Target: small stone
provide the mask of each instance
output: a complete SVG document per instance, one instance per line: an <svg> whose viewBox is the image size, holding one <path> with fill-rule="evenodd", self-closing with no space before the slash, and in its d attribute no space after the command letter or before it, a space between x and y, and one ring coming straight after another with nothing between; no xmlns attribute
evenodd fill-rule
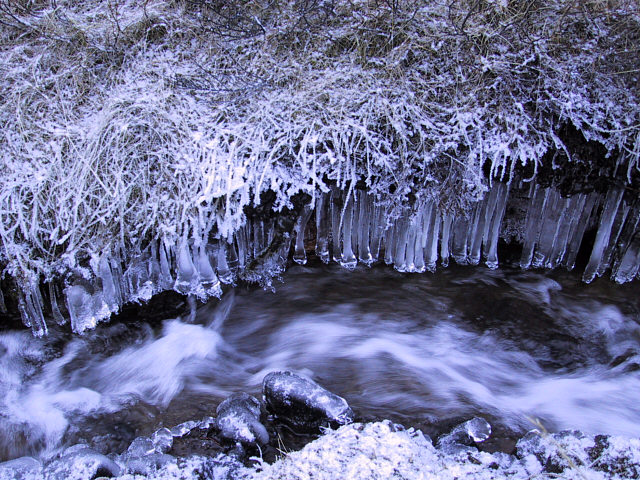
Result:
<svg viewBox="0 0 640 480"><path fill-rule="evenodd" d="M219 431L222 438L235 442L239 442L246 445L251 445L258 444L263 445L268 443L269 438L267 430L260 422L260 403L256 398L245 393L236 393L224 400L217 408L217 416L215 424Z"/></svg>
<svg viewBox="0 0 640 480"><path fill-rule="evenodd" d="M268 373L263 380L263 394L268 409L275 416L299 430L315 430L324 425L343 425L353 422L354 414L345 399L328 391L313 381L288 371L281 371Z"/></svg>

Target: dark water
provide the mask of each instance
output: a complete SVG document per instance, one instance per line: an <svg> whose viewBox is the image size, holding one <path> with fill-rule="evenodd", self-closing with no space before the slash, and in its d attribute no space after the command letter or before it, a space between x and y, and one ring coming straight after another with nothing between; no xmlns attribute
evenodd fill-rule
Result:
<svg viewBox="0 0 640 480"><path fill-rule="evenodd" d="M35 339L26 331L0 333L0 456L2 460L29 454L47 457L62 445L86 441L103 452L121 452L135 436L148 434L162 425L168 426L214 414L216 405L231 392L245 391L259 396L263 376L273 369L291 369L307 375L346 398L362 419L385 418L430 430L477 414L487 417L501 432L521 433L533 427L529 418L539 418L549 430L574 428L589 432L640 437L640 285L617 286L606 280L583 285L575 274L559 271L546 274L516 270L452 267L434 274L409 275L381 267L350 272L337 266L291 267L275 294L254 288L240 287L226 292L222 300L201 306L194 324L177 318L149 324L140 318L106 325L81 337L55 331L47 339Z"/></svg>

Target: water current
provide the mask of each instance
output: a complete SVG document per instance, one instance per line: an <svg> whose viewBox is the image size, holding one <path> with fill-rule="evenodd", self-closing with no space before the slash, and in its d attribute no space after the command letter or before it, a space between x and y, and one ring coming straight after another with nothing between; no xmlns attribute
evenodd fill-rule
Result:
<svg viewBox="0 0 640 480"><path fill-rule="evenodd" d="M542 272L452 266L435 274L402 274L385 267L347 271L337 266L292 266L275 293L244 285L226 291L222 299L200 306L192 323L187 316L159 321L122 317L82 336L54 330L46 338L36 339L27 331L0 331L0 461L26 455L49 457L63 446L83 441L103 452L120 453L136 436L148 434L158 428L214 415L216 405L232 392L243 391L259 396L263 376L274 369L290 369L304 374L347 399L361 419L388 419L432 432L475 415L483 415L505 436L521 434L532 427L531 419L538 418L549 431L571 428L588 432L640 437L640 284L618 285L603 279L586 286L575 273L563 271Z"/></svg>

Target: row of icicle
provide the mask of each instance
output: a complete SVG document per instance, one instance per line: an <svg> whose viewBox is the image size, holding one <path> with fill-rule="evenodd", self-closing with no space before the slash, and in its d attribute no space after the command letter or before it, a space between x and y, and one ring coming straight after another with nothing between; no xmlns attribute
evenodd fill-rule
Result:
<svg viewBox="0 0 640 480"><path fill-rule="evenodd" d="M497 182L485 197L465 216L440 211L436 202L427 202L416 212L394 220L387 218L385 209L364 191L356 190L349 193L336 189L316 197L315 205L304 207L295 225L293 260L303 265L307 260L305 237L310 237L312 218L315 222L315 254L326 263L332 260L351 270L359 263L370 265L382 260L402 272L435 271L437 263L446 268L451 257L459 264L477 265L483 259L489 268L498 268L498 241L509 196L509 185ZM91 262L92 280L77 281L60 291L55 283L47 283L45 295L50 307L48 316L58 323L66 323L65 309L74 332L80 333L107 319L126 303L146 301L161 291L173 290L201 301L222 294L221 284L233 284L239 273L244 272L252 261L270 252L269 271L262 270L261 275L278 274L286 265L292 235L284 235L281 245L270 249L276 236L275 220L249 220L231 240L198 241L184 239L180 242L158 241L134 255L112 252ZM582 279L588 282L610 270L613 281L624 283L638 277L640 264L640 200L623 201L623 189L613 188L604 196L592 193L563 198L555 189L532 185L525 201L527 212L522 234L523 246L520 264L522 268L573 268L585 233L590 226L597 227L596 238ZM37 336L47 333L42 285L33 285L19 299L19 308L24 322ZM6 310L3 297L0 290L0 310Z"/></svg>

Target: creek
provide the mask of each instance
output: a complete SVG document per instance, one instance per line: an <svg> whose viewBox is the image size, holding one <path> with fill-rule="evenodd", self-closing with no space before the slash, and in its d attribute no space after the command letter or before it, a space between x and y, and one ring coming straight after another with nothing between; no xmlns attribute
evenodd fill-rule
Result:
<svg viewBox="0 0 640 480"><path fill-rule="evenodd" d="M157 321L124 315L81 336L54 327L46 338L34 338L29 331L0 331L0 462L28 454L48 458L65 446L84 441L103 453L121 453L136 436L149 434L158 428L214 415L216 406L232 392L242 391L259 396L263 377L272 370L289 369L311 377L326 388L346 398L360 419L372 420L385 418L435 434L477 414L490 420L499 439L515 438L532 428L536 418L550 431L569 429L634 437L640 436L640 285L636 282L620 286L601 278L586 286L576 273L559 270L549 272L453 266L433 274L403 274L386 267L346 269L314 262L289 268L275 293L244 285L227 289L222 298L200 306L191 322L188 316Z"/></svg>

